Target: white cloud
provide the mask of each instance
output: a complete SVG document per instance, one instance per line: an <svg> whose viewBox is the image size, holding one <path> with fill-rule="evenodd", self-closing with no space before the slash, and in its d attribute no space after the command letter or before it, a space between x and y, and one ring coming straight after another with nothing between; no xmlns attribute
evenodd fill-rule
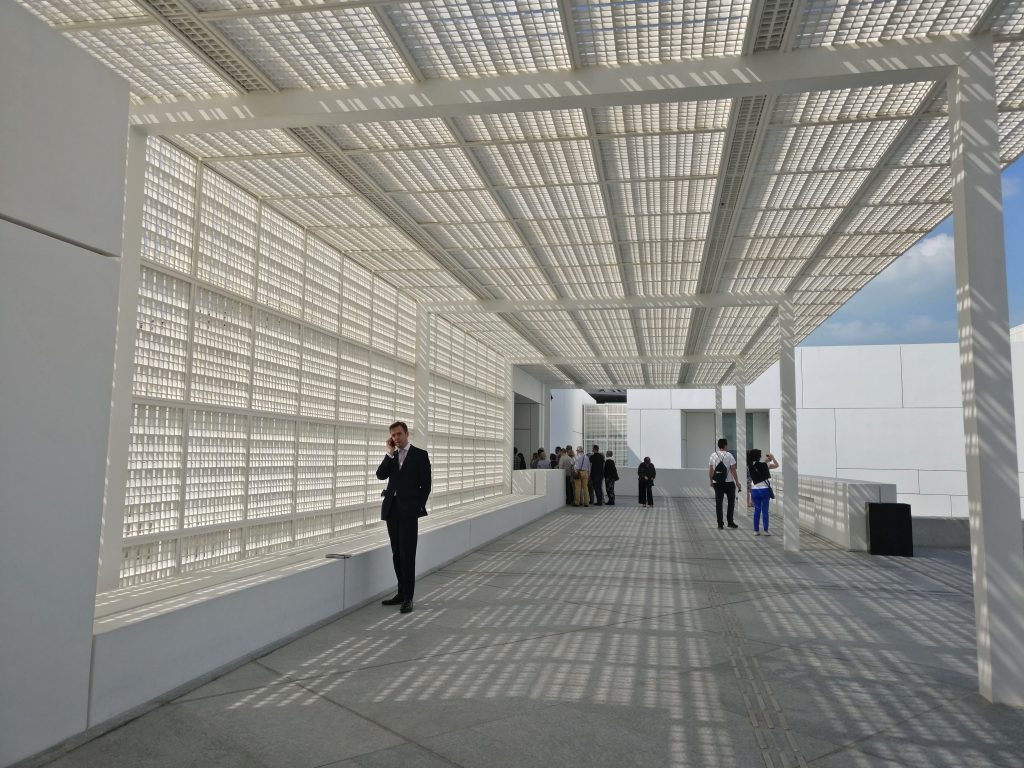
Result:
<svg viewBox="0 0 1024 768"><path fill-rule="evenodd" d="M900 257L855 296L807 340L812 344L837 345L946 342L956 339L954 241L950 234L938 233L920 241Z"/></svg>
<svg viewBox="0 0 1024 768"><path fill-rule="evenodd" d="M1004 200L1012 199L1020 194L1021 188L1019 180L1015 177L1004 174L1002 178L1002 195Z"/></svg>
<svg viewBox="0 0 1024 768"><path fill-rule="evenodd" d="M950 234L939 233L920 241L899 257L869 285L873 286L896 287L902 291L911 290L918 295L931 292L940 286L944 288L955 280L954 269L954 239Z"/></svg>

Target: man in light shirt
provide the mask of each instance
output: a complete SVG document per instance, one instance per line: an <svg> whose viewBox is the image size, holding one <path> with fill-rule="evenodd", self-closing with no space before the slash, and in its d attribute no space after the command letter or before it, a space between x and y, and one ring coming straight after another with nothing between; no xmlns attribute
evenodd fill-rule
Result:
<svg viewBox="0 0 1024 768"><path fill-rule="evenodd" d="M589 456L585 454L582 446L576 447L576 454L573 465L574 471L574 502L575 506L580 506L589 507L590 502L589 467Z"/></svg>
<svg viewBox="0 0 1024 768"><path fill-rule="evenodd" d="M738 528L734 521L735 499L737 490L742 490L738 478L736 470L736 460L728 450L728 440L724 438L718 440L718 450L712 453L709 459L708 474L710 483L715 492L718 529L724 528L723 519L723 498L728 498L727 515L727 523L729 528L733 529Z"/></svg>

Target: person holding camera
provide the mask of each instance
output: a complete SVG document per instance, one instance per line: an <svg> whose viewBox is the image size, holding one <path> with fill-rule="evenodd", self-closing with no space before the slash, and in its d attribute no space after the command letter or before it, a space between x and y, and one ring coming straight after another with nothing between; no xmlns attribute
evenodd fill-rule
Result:
<svg viewBox="0 0 1024 768"><path fill-rule="evenodd" d="M761 535L759 528L763 527L764 536L770 536L769 529L769 505L774 493L770 483L771 469L776 469L779 465L773 454L769 452L764 455L765 461L762 461L762 451L758 449L753 449L747 452L747 463L750 491L754 509L753 518L754 533L757 537Z"/></svg>

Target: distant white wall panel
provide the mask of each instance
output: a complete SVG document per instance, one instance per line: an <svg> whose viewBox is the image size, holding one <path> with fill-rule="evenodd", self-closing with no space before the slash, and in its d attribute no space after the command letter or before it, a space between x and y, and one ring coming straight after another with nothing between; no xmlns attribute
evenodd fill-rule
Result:
<svg viewBox="0 0 1024 768"><path fill-rule="evenodd" d="M627 390L627 403L630 409L664 409L677 408L673 401L674 393L679 390L655 389L648 390Z"/></svg>
<svg viewBox="0 0 1024 768"><path fill-rule="evenodd" d="M899 408L903 406L900 382L900 346L867 346L863 347L818 347L802 348L798 373L803 385L801 408Z"/></svg>
<svg viewBox="0 0 1024 768"><path fill-rule="evenodd" d="M831 409L802 409L797 412L797 424L801 438L800 449L800 463L805 475L836 477L836 441L835 412ZM760 443L754 444L763 451L770 450L774 453L782 454L777 447Z"/></svg>
<svg viewBox="0 0 1024 768"><path fill-rule="evenodd" d="M920 467L923 454L930 456L929 469L958 470L963 468L964 431L961 413L954 409L888 409L859 408L836 410L836 425L837 466L841 467L888 468L904 469Z"/></svg>
<svg viewBox="0 0 1024 768"><path fill-rule="evenodd" d="M779 378L778 362L771 365L768 369L746 387L746 407L748 411L755 410L767 410L771 408L777 408L780 401ZM802 349L797 349L798 363L801 359Z"/></svg>
<svg viewBox="0 0 1024 768"><path fill-rule="evenodd" d="M0 216L109 254L120 255L129 103L127 83L82 49L14 2L0 3L0 125Z"/></svg>
<svg viewBox="0 0 1024 768"><path fill-rule="evenodd" d="M919 472L915 469L887 469L856 467L847 467L839 466L836 471L836 477L843 479L854 479L896 485L899 493L911 493L915 494L920 491ZM912 510L916 513L919 510Z"/></svg>
<svg viewBox="0 0 1024 768"><path fill-rule="evenodd" d="M945 518L951 516L951 506L950 495L936 495L905 493L900 492L898 496L898 502L910 504L914 515L921 517L940 517Z"/></svg>
<svg viewBox="0 0 1024 768"><path fill-rule="evenodd" d="M920 492L924 494L943 494L953 496L966 496L968 492L966 470L960 471L938 471L922 470L918 473L919 479Z"/></svg>
<svg viewBox="0 0 1024 768"><path fill-rule="evenodd" d="M958 350L955 344L901 345L903 400L904 408L932 407L957 408L962 407L960 374Z"/></svg>
<svg viewBox="0 0 1024 768"><path fill-rule="evenodd" d="M118 284L118 262L0 220L0 442L0 630L0 765L6 765L52 745L86 728L90 656L111 391Z"/></svg>
<svg viewBox="0 0 1024 768"><path fill-rule="evenodd" d="M649 456L656 467L679 467L681 460L681 419L679 411L670 409L662 410L651 409L643 411L642 426L641 460L644 456Z"/></svg>
<svg viewBox="0 0 1024 768"><path fill-rule="evenodd" d="M549 444L554 445L566 445L569 441L575 446L582 444L583 432L583 404L592 404L596 402L592 397L582 390L555 389L550 391L550 431Z"/></svg>
<svg viewBox="0 0 1024 768"><path fill-rule="evenodd" d="M711 454L717 447L713 412L689 412L686 418L686 452L684 467L689 468L706 468Z"/></svg>
<svg viewBox="0 0 1024 768"><path fill-rule="evenodd" d="M670 407L682 410L713 410L715 405L714 389L677 389L670 391L671 396ZM629 396L631 405L636 405L635 397L632 389Z"/></svg>

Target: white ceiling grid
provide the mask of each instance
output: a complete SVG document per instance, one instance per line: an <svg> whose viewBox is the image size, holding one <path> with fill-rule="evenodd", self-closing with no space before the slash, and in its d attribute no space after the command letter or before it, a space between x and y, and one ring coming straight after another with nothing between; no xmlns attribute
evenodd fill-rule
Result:
<svg viewBox="0 0 1024 768"><path fill-rule="evenodd" d="M529 369L551 384L620 387L712 384L765 369L778 352L772 307L692 308L657 304L698 294L744 296L791 291L796 305L796 335L800 339L951 211L946 93L933 82L921 82L736 99L567 108L555 98L552 109L330 125L315 129L215 131L172 136L172 142L395 286L437 306L464 301L450 312L474 336L523 359L548 360ZM1024 151L1024 0L774 0L633 0L588 4L554 0L362 0L347 5L321 0L19 0L128 80L134 102L182 102L259 89L313 91L395 85L411 88L430 80L470 80L604 67L611 77L622 67L732 56L768 49L789 50L970 33L990 24L995 36L1002 162L1010 163ZM472 310L474 300L547 301L551 307L496 315ZM719 176L741 150L749 157L741 179ZM192 38L164 7L202 31ZM587 357L617 359L605 365L575 364ZM743 359L743 366L702 357L722 355Z"/></svg>

